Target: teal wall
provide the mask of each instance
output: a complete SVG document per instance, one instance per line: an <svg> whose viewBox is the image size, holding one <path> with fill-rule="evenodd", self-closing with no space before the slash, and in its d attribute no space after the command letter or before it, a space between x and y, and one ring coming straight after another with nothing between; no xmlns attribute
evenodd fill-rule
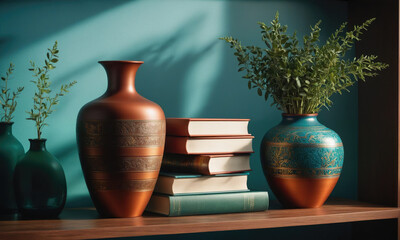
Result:
<svg viewBox="0 0 400 240"><path fill-rule="evenodd" d="M257 21L271 21L275 13L279 9L282 23L289 25L289 31L298 30L299 35L308 33L310 25L322 18L322 39L326 39L328 35L347 19L347 1L300 0L266 1L190 0L185 1L161 0L131 1L87 0L81 1L53 0L1 1L0 6L0 70L4 73L10 60L17 66L11 85L23 85L27 87L20 99L15 118L14 133L28 149L28 138L35 138L34 123L26 120L25 110L29 110L32 105L33 85L28 81L33 78L27 70L30 60L42 62L46 49L58 40L61 60L51 75L54 88L59 88L60 84L74 80L79 82L61 102L56 111L49 119L49 126L44 131L44 137L48 139L48 149L59 158L65 170L68 184L68 206L83 206L91 204L81 170L75 140L75 123L78 111L86 103L102 94L106 88L106 75L97 60L141 60L145 62L138 70L136 87L141 94L161 105L168 117L206 117L251 118L249 130L255 137L254 144L255 152L251 159L252 172L248 184L251 189L269 189L262 173L258 151L261 139L265 132L280 121L280 112L267 103L253 91L247 90L247 83L237 71L237 64L230 47L216 38L232 34L246 44L262 45ZM341 135L345 148L345 162L342 176L333 194L341 197L356 198L357 160L357 90L354 86L351 92L334 98L335 104L330 111L323 110L318 119Z"/></svg>

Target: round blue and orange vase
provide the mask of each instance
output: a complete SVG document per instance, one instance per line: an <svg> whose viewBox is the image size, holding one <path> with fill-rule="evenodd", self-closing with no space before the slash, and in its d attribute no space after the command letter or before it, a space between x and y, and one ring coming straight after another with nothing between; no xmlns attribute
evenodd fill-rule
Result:
<svg viewBox="0 0 400 240"><path fill-rule="evenodd" d="M265 176L271 189L281 204L288 208L314 208L322 206L329 196L334 188L339 178L343 166L344 152L343 144L338 134L318 122L317 117L318 114L306 114L300 115L282 114L282 121L266 133L261 144L261 160Z"/></svg>

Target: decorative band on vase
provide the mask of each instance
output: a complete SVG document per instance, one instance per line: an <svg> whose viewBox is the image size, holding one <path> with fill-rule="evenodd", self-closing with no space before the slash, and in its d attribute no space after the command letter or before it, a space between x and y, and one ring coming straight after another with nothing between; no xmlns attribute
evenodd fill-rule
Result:
<svg viewBox="0 0 400 240"><path fill-rule="evenodd" d="M330 129L323 125L317 126L309 126L305 125L307 126L290 126L291 129L295 129L296 130L300 129L313 130L317 130L319 133L319 131L327 129L327 130L331 131Z"/></svg>
<svg viewBox="0 0 400 240"><path fill-rule="evenodd" d="M84 128L87 135L95 135L100 136L104 135L125 136L130 136L134 135L137 136L160 135L165 132L165 120L125 120L121 120L105 121L83 121L82 124Z"/></svg>
<svg viewBox="0 0 400 240"><path fill-rule="evenodd" d="M159 147L163 146L165 139L164 135L150 136L122 136L114 137L113 141L106 135L100 135L98 136L85 136L83 140L86 147L96 147L111 146L124 148L129 147Z"/></svg>
<svg viewBox="0 0 400 240"><path fill-rule="evenodd" d="M117 156L113 157L99 156L88 156L84 164L84 168L88 171L109 171L114 172L112 171L127 172L139 172L158 171L160 168L162 159L162 155L155 155L153 156Z"/></svg>
<svg viewBox="0 0 400 240"><path fill-rule="evenodd" d="M101 147L105 146L110 147L163 147L165 140L165 120L116 120L112 121L84 121L80 122L79 127L81 129L82 135L83 145L86 147Z"/></svg>
<svg viewBox="0 0 400 240"><path fill-rule="evenodd" d="M336 143L327 144L325 143L298 143L280 142L266 142L265 144L272 147L283 147L294 148L298 147L305 148L330 148L343 147L343 143L342 142Z"/></svg>
<svg viewBox="0 0 400 240"><path fill-rule="evenodd" d="M153 191L157 179L156 178L154 179L130 180L114 180L114 181L107 179L109 180L92 180L88 179L88 188L92 191L96 192L99 191L120 190L139 192L149 191Z"/></svg>
<svg viewBox="0 0 400 240"><path fill-rule="evenodd" d="M160 146L161 147L149 147L135 148L131 147L119 148L112 149L115 154L115 155L122 156L133 156L137 157L146 156L159 156L163 154L164 148ZM108 148L102 147L90 148L92 147L88 147L86 148L82 148L81 151L83 155L88 156L94 157L97 156L102 156L106 155L110 153L110 149Z"/></svg>
<svg viewBox="0 0 400 240"><path fill-rule="evenodd" d="M282 167L278 168L266 168L268 176L281 177L297 177L318 178L322 178L339 177L342 169L342 167L328 168L313 168L309 169L305 168L287 168Z"/></svg>
<svg viewBox="0 0 400 240"><path fill-rule="evenodd" d="M85 174L86 178L92 181L95 180L108 180L112 181L116 179L133 180L138 180L155 179L159 176L159 171L136 172L123 172L95 171L87 171Z"/></svg>
<svg viewBox="0 0 400 240"><path fill-rule="evenodd" d="M266 152L267 160L265 163L267 167L272 168L304 168L309 169L330 168L343 167L343 147L333 148L299 148L277 147L269 147Z"/></svg>

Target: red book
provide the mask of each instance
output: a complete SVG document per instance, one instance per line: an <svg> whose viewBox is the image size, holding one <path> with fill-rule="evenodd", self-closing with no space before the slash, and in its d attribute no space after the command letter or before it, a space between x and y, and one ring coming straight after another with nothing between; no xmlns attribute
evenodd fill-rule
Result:
<svg viewBox="0 0 400 240"><path fill-rule="evenodd" d="M223 137L183 137L167 136L166 138L165 153L188 154L220 154L243 153L253 153L252 142L253 136L245 136Z"/></svg>
<svg viewBox="0 0 400 240"><path fill-rule="evenodd" d="M193 118L167 118L166 123L166 131L167 135L176 136L234 136L245 135L249 136L248 129L248 124L251 119L233 119Z"/></svg>

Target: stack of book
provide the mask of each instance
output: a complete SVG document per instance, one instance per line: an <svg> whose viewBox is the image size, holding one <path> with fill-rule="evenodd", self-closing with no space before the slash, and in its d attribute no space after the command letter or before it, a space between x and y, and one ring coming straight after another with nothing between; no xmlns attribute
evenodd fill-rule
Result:
<svg viewBox="0 0 400 240"><path fill-rule="evenodd" d="M169 216L176 216L206 214L242 212L263 211L268 209L269 201L268 193L264 191L249 191L247 187L247 181L250 169L250 155L253 151L252 146L253 137L247 131L249 119L205 119L183 118L168 118L167 123L167 133L164 158L163 157L161 172L155 187L154 193L147 207L147 211L163 214Z"/></svg>

